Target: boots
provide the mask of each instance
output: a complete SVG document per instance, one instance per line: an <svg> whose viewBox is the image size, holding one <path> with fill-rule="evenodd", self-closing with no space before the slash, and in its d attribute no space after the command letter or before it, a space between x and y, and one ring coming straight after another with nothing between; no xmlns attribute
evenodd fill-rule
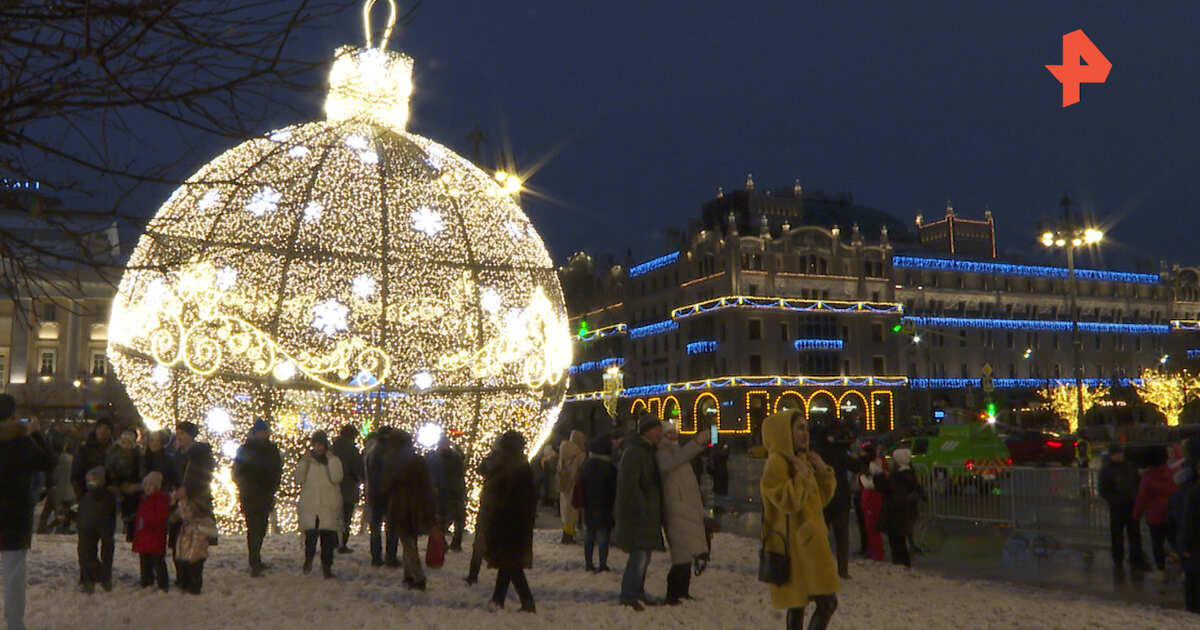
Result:
<svg viewBox="0 0 1200 630"><path fill-rule="evenodd" d="M561 544L568 545L576 544L573 535L564 530L562 535Z"/></svg>
<svg viewBox="0 0 1200 630"><path fill-rule="evenodd" d="M786 619L786 630L803 630L805 610L803 607L787 608Z"/></svg>
<svg viewBox="0 0 1200 630"><path fill-rule="evenodd" d="M313 564L313 557L309 556L311 557L306 557L304 561L302 570L305 575L311 573Z"/></svg>
<svg viewBox="0 0 1200 630"><path fill-rule="evenodd" d="M836 595L824 595L815 597L815 609L809 626L809 630L825 630L837 608L837 600Z"/></svg>

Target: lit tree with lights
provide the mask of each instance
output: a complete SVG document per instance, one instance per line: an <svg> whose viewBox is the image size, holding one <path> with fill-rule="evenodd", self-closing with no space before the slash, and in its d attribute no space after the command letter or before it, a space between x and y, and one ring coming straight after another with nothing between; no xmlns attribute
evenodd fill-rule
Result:
<svg viewBox="0 0 1200 630"><path fill-rule="evenodd" d="M325 121L293 125L240 144L206 164L163 204L139 241L113 304L108 356L149 428L193 420L220 455L213 487L220 525L229 531L240 527L230 473L231 459L256 417L268 421L291 463L297 461L313 431L356 423L364 432L386 425L410 430L428 447L443 433L461 443L469 461L469 510L476 511L481 481L473 472L497 436L508 429L524 433L533 453L549 435L565 395L571 340L560 284L545 245L515 199L521 188L519 176L503 173L492 176L437 143L406 131L413 60L386 50L391 24L374 47L366 0L367 46L339 48L331 70ZM286 475L282 499L299 493ZM295 513L281 509L284 526L294 526Z"/></svg>
<svg viewBox="0 0 1200 630"><path fill-rule="evenodd" d="M1077 396L1077 389L1074 383L1066 381L1058 381L1052 387L1044 388L1038 391L1039 396L1046 400L1055 413L1066 420L1068 424L1068 432L1073 433L1078 430L1080 419L1078 414L1080 407L1079 401L1082 400L1082 408L1084 413L1109 394L1109 387L1102 384L1092 386L1084 385L1081 390L1082 396Z"/></svg>
<svg viewBox="0 0 1200 630"><path fill-rule="evenodd" d="M1153 405L1163 413L1169 426L1175 426L1179 424L1181 411L1190 400L1200 397L1200 379L1185 371L1174 373L1145 369L1140 376L1140 383L1135 383L1134 387L1139 397L1143 402Z"/></svg>

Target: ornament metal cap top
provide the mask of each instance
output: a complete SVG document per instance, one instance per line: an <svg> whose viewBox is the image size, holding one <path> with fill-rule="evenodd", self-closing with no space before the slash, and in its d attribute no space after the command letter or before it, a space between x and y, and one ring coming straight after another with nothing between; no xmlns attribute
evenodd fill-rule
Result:
<svg viewBox="0 0 1200 630"><path fill-rule="evenodd" d="M363 16L366 47L344 46L337 49L329 78L329 90L325 103L327 119L334 122L349 121L361 121L401 130L405 129L409 113L409 101L413 88L412 79L413 59L401 53L385 50L397 17L397 7L394 0L387 0L390 8L387 25L377 47L373 47L370 11L377 0L365 0L363 8Z"/></svg>

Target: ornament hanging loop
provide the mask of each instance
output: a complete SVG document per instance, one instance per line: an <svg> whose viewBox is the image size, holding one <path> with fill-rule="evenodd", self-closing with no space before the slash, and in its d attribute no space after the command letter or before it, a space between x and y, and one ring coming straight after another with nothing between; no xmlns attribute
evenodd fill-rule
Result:
<svg viewBox="0 0 1200 630"><path fill-rule="evenodd" d="M378 48L381 49L386 49L389 40L396 22L398 10L395 0L387 0L389 7L389 12L387 24L382 35ZM366 48L369 49L373 47L373 33L371 25L371 11L377 0L365 0L363 8L363 18L366 44Z"/></svg>

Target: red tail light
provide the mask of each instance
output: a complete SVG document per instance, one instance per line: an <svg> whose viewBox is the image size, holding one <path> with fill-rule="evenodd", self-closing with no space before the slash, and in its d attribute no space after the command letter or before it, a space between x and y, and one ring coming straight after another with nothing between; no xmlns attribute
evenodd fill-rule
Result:
<svg viewBox="0 0 1200 630"><path fill-rule="evenodd" d="M1013 460L1012 458L1008 458L1006 461L1008 466L1012 466L1013 464Z"/></svg>
<svg viewBox="0 0 1200 630"><path fill-rule="evenodd" d="M1063 443L1059 441L1047 440L1046 445L1053 448L1059 448L1063 446Z"/></svg>
<svg viewBox="0 0 1200 630"><path fill-rule="evenodd" d="M969 459L964 462L965 467L969 470L974 468L975 464L976 463L972 460Z"/></svg>

